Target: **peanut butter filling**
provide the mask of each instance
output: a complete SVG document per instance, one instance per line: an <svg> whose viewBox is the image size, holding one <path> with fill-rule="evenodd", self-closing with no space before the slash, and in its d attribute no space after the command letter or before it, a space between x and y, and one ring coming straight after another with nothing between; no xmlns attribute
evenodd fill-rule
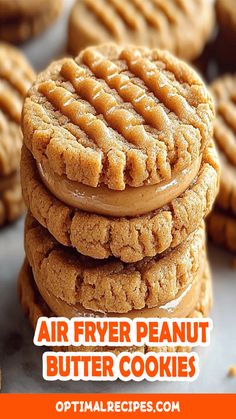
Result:
<svg viewBox="0 0 236 419"><path fill-rule="evenodd" d="M93 187L87 186L69 179L65 175L60 176L53 171L47 161L44 161L43 164L37 164L40 176L43 182L53 195L66 204L83 211L104 215L117 217L134 216L142 215L155 210L161 208L182 194L190 185L197 175L201 163L201 159L197 159L188 167L181 172L177 174L168 181L164 181L154 185L136 187L127 187L122 191L114 191L105 186Z"/></svg>
<svg viewBox="0 0 236 419"><path fill-rule="evenodd" d="M105 313L101 311L97 311L95 312L84 307L79 302L75 305L70 305L61 299L56 297L44 287L41 281L37 280L36 275L34 277L39 292L44 300L55 315L59 317L65 317L70 319L74 317L126 317L132 319L139 317L150 318L154 317L161 318L165 317L168 318L181 318L188 317L195 308L199 300L202 282L203 269L201 267L196 274L196 276L192 283L178 293L175 299L170 301L163 305L156 307L150 308L136 309L132 310L127 313Z"/></svg>

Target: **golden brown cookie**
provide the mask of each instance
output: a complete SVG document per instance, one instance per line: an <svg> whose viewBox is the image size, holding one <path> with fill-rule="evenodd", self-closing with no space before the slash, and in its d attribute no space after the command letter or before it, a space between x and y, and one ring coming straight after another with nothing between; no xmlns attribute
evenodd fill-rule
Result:
<svg viewBox="0 0 236 419"><path fill-rule="evenodd" d="M22 135L20 125L22 106L23 100L34 79L35 75L30 65L20 51L4 43L0 43L0 225L13 221L21 215L24 209L19 176L19 168L20 152L22 145Z"/></svg>
<svg viewBox="0 0 236 419"><path fill-rule="evenodd" d="M221 77L216 80L210 85L210 89L214 99L215 105L216 119L214 123L214 136L217 143L219 147L230 161L236 166L236 125L235 121L236 103L236 75L229 74Z"/></svg>
<svg viewBox="0 0 236 419"><path fill-rule="evenodd" d="M9 42L13 42L15 43L24 41L38 34L48 27L58 16L62 10L63 0L35 0L31 1L27 0L0 0L0 39Z"/></svg>
<svg viewBox="0 0 236 419"><path fill-rule="evenodd" d="M215 100L216 116L214 127L214 136L219 152L221 164L221 169L220 190L213 213L209 216L208 227L209 234L215 243L223 246L234 252L236 251L236 121L236 75L225 75L212 83L211 90Z"/></svg>
<svg viewBox="0 0 236 419"><path fill-rule="evenodd" d="M163 306L172 300L179 298L198 277L205 257L205 225L201 227L189 236L187 240L174 250L152 258L146 258L136 264L125 264L118 260L113 258L103 262L86 257L59 244L50 234L47 230L40 226L32 216L28 215L25 228L25 249L27 258L33 270L37 285L69 305L80 305L84 309L112 313L125 313L151 307Z"/></svg>
<svg viewBox="0 0 236 419"><path fill-rule="evenodd" d="M224 210L230 211L236 215L236 75L226 75L221 77L211 84L211 91L215 100L216 118L214 126L214 137L219 150L222 168L222 173L220 185L220 192L217 199L218 206Z"/></svg>
<svg viewBox="0 0 236 419"><path fill-rule="evenodd" d="M40 295L38 290L35 284L33 275L27 260L25 261L19 276L18 284L20 300L23 310L35 329L38 318L42 316L55 316L55 315L46 304ZM211 278L208 265L207 263L201 280L201 291L199 296L199 300L194 310L189 315L189 317L207 317L212 304L212 297ZM52 350L71 351L109 351L117 353L126 350L133 351L137 350L142 352L155 351L157 352L162 351L170 352L175 351L185 351L190 349L181 347L175 348L166 347L162 348L145 347L137 348L133 347L129 348L93 347L75 347L71 346L69 347L53 347Z"/></svg>
<svg viewBox="0 0 236 419"><path fill-rule="evenodd" d="M0 226L4 225L7 223L15 221L23 212L25 208L22 197L20 179L19 180L19 174L14 174L6 178L0 179Z"/></svg>
<svg viewBox="0 0 236 419"><path fill-rule="evenodd" d="M52 195L45 187L39 175L34 159L24 146L22 150L21 171L23 194L27 207L42 226L48 229L58 242L64 245L73 247L82 254L99 259L115 256L126 262L135 262L147 256L151 257L166 250L177 246L202 224L202 220L210 211L218 190L219 169L218 160L212 141L204 152L200 172L187 190L179 197L175 199L163 208L138 217L126 218L106 217L77 210L64 204Z"/></svg>
<svg viewBox="0 0 236 419"><path fill-rule="evenodd" d="M93 187L104 185L113 190L124 190L127 186L134 187L157 184L163 181L168 181L195 162L211 139L214 113L212 100L199 76L186 64L164 51L130 47L120 47L110 44L99 47L85 49L75 60L67 58L51 64L37 79L29 93L24 105L22 126L25 144L40 164L47 158L50 167L57 175L66 175L68 179Z"/></svg>
<svg viewBox="0 0 236 419"><path fill-rule="evenodd" d="M0 43L0 179L4 176L8 176L19 168L19 164L20 152L22 144L22 135L20 126L22 106L23 100L35 77L35 75L30 65L20 51L4 43Z"/></svg>
<svg viewBox="0 0 236 419"><path fill-rule="evenodd" d="M127 44L142 45L154 48L160 48L169 50L179 57L190 60L196 58L201 52L212 31L214 22L214 15L213 2L208 0L107 0L76 0L71 12L68 31L68 50L75 55L81 50L87 46L100 44L111 40L119 44Z"/></svg>

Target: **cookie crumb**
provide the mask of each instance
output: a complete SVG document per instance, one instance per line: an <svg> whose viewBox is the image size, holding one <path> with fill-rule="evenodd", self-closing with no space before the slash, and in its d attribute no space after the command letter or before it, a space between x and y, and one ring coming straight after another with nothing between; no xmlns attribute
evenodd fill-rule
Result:
<svg viewBox="0 0 236 419"><path fill-rule="evenodd" d="M228 376L231 377L236 377L236 365L233 365L229 367L228 372Z"/></svg>

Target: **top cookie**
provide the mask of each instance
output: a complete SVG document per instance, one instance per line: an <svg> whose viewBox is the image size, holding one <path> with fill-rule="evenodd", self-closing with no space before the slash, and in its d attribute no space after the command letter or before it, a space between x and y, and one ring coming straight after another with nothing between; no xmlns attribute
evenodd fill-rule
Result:
<svg viewBox="0 0 236 419"><path fill-rule="evenodd" d="M112 40L119 44L130 44L147 46L153 48L157 47L169 50L179 57L190 60L196 58L200 53L213 28L214 18L213 2L209 0L108 0L77 0L72 10L69 23L69 30L68 45L70 52L76 55L80 50L90 45L95 45Z"/></svg>
<svg viewBox="0 0 236 419"><path fill-rule="evenodd" d="M17 169L19 164L20 151L22 143L22 135L20 127L21 115L23 99L32 83L35 77L34 72L25 58L18 50L6 44L0 43L0 176L4 176L8 175Z"/></svg>
<svg viewBox="0 0 236 419"><path fill-rule="evenodd" d="M171 180L174 176L193 164L201 156L202 152L212 135L212 124L214 113L212 100L199 76L184 63L163 51L131 47L120 47L109 44L90 48L83 51L75 60L67 58L51 64L48 69L39 75L25 100L22 125L25 144L40 164L46 159L54 173L65 176L70 180L94 187L104 184L114 190L124 190L126 186L137 187Z"/></svg>

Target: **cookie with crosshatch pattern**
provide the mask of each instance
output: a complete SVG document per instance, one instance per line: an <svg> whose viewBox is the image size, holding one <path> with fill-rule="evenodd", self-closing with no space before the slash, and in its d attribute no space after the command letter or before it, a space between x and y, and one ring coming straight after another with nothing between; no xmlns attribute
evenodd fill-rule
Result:
<svg viewBox="0 0 236 419"><path fill-rule="evenodd" d="M236 121L236 74L229 74L221 77L212 83L211 87L211 91L215 100L216 118L214 126L214 138L218 148L221 164L221 170L220 189L214 210L210 216L208 222L208 230L210 235L214 242L236 253Z"/></svg>
<svg viewBox="0 0 236 419"><path fill-rule="evenodd" d="M75 55L84 48L91 45L95 45L110 41L120 44L126 44L141 45L153 48L159 48L166 49L183 59L191 60L197 57L201 52L213 29L214 23L214 9L212 0L105 0L76 0L70 15L68 31L68 50Z"/></svg>
<svg viewBox="0 0 236 419"><path fill-rule="evenodd" d="M26 59L20 51L4 43L0 43L0 225L13 221L22 214L24 207L21 192L21 188L19 175L20 155L22 144L22 134L20 125L22 106L24 98L35 77L34 72Z"/></svg>

